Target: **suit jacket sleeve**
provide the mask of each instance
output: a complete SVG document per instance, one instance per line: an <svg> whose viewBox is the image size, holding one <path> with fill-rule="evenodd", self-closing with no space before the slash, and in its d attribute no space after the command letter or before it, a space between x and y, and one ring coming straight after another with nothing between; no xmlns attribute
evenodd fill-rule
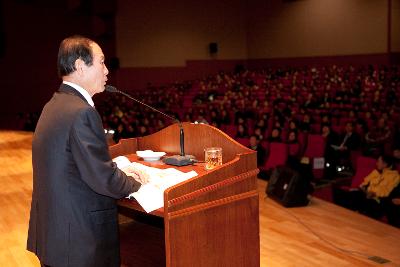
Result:
<svg viewBox="0 0 400 267"><path fill-rule="evenodd" d="M111 160L100 117L95 109L89 107L80 110L72 126L69 139L72 155L79 171L82 179L91 189L100 194L115 198L120 198L125 197L131 193L137 191L140 187L140 183L128 176L117 167L115 163Z"/></svg>

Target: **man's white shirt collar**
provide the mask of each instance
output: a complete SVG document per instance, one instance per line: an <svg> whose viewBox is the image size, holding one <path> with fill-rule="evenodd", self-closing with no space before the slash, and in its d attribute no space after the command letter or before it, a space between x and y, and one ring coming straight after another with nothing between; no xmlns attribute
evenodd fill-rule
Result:
<svg viewBox="0 0 400 267"><path fill-rule="evenodd" d="M83 95L83 96L89 104L93 107L94 107L94 103L89 93L84 89L78 85L77 84L66 81L63 81L63 83L68 85L72 87L78 91L79 93Z"/></svg>

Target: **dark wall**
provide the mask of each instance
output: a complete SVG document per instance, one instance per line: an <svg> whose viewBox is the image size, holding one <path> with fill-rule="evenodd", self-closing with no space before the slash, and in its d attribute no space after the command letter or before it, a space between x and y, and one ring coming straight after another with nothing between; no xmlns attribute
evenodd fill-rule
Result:
<svg viewBox="0 0 400 267"><path fill-rule="evenodd" d="M1 75L0 84L0 128L19 128L18 114L39 111L57 89L61 79L57 78L56 61L59 43L66 37L75 34L87 35L99 42L107 54L113 56L115 42L113 32L114 27L113 22L115 8L110 4L105 9L100 5L95 5L89 1L62 1L40 0L3 0L0 9L2 22L0 26L0 50L0 71ZM107 1L96 1L101 4Z"/></svg>

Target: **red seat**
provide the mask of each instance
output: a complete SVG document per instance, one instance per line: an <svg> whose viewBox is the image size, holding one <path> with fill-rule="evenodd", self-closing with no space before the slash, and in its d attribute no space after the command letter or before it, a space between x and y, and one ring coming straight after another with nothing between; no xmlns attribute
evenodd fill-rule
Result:
<svg viewBox="0 0 400 267"><path fill-rule="evenodd" d="M307 145L307 141L308 133L305 133L301 131L298 134L298 140L300 147L299 156L301 156L305 153L304 152Z"/></svg>
<svg viewBox="0 0 400 267"><path fill-rule="evenodd" d="M281 143L272 142L269 146L269 155L267 160L263 168L263 169L267 170L272 169L280 165L285 165L288 157L288 148L287 144Z"/></svg>
<svg viewBox="0 0 400 267"><path fill-rule="evenodd" d="M376 159L368 157L363 156L359 156L356 161L357 162L356 166L357 166L355 175L351 179L351 183L347 182L348 185L342 183L347 181L343 181L333 184L332 191L332 196L335 203L342 206L349 207L354 207L353 199L351 197L351 191L358 189L360 185L363 181L365 177L371 173L376 167Z"/></svg>
<svg viewBox="0 0 400 267"><path fill-rule="evenodd" d="M343 130L344 126L343 128L343 125L332 125L332 131L334 131L336 133L341 134Z"/></svg>
<svg viewBox="0 0 400 267"><path fill-rule="evenodd" d="M267 151L269 151L269 147L270 143L266 140L262 140L261 142L261 146Z"/></svg>
<svg viewBox="0 0 400 267"><path fill-rule="evenodd" d="M324 155L325 145L325 141L322 135L310 134L308 136L307 146L304 156L311 158L319 157L323 157Z"/></svg>
<svg viewBox="0 0 400 267"><path fill-rule="evenodd" d="M288 144L288 155L292 156L293 157L298 157L300 152L300 145L299 143L295 143L293 144Z"/></svg>
<svg viewBox="0 0 400 267"><path fill-rule="evenodd" d="M360 156L357 159L357 167L355 175L353 176L351 184L349 188L358 188L359 186L363 181L365 177L373 171L376 167L376 159L370 157ZM340 188L344 189L347 187L342 187Z"/></svg>
<svg viewBox="0 0 400 267"><path fill-rule="evenodd" d="M235 136L237 132L237 126L235 125L222 125L221 129L228 135L231 137L235 137Z"/></svg>
<svg viewBox="0 0 400 267"><path fill-rule="evenodd" d="M249 138L236 138L236 141L246 147L248 147L250 144Z"/></svg>
<svg viewBox="0 0 400 267"><path fill-rule="evenodd" d="M307 147L304 156L310 158L310 162L312 162L313 170L313 174L315 178L320 179L323 177L324 171L324 164L325 163L319 164L323 166L317 168L316 162L317 163L318 158L322 158L322 160L323 160L325 149L325 140L323 136L314 134L309 134L308 137Z"/></svg>
<svg viewBox="0 0 400 267"><path fill-rule="evenodd" d="M311 132L317 134L321 132L321 124L315 123L313 124L311 124Z"/></svg>

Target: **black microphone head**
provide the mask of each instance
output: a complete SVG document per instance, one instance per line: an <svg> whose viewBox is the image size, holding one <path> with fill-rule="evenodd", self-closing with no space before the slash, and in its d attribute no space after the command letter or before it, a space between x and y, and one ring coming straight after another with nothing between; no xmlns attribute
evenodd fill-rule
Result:
<svg viewBox="0 0 400 267"><path fill-rule="evenodd" d="M116 88L116 87L110 85L106 85L105 87L105 91L113 93L115 92L119 92L118 91Z"/></svg>

